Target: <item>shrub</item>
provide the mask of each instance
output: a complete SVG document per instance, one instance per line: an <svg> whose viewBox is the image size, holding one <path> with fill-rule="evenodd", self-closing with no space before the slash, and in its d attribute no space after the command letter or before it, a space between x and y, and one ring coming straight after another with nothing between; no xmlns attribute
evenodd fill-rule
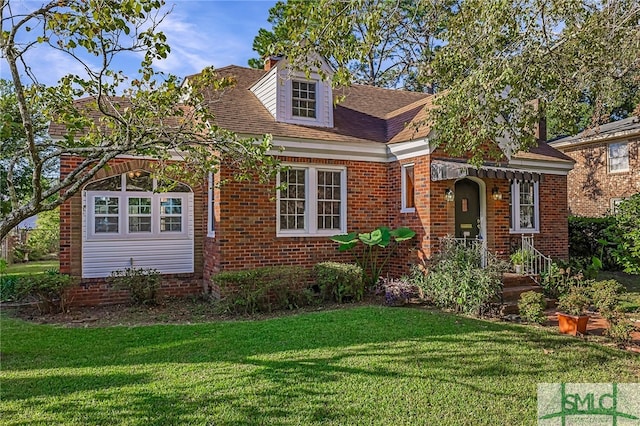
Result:
<svg viewBox="0 0 640 426"><path fill-rule="evenodd" d="M543 294L532 291L528 291L521 294L518 304L519 313L521 318L528 322L541 323L545 321L546 317L544 313L546 306L546 301Z"/></svg>
<svg viewBox="0 0 640 426"><path fill-rule="evenodd" d="M627 345L631 342L632 338L632 334L635 330L634 324L625 319L621 319L621 320L610 323L609 327L604 331L605 335L613 340L617 344L621 346Z"/></svg>
<svg viewBox="0 0 640 426"><path fill-rule="evenodd" d="M578 286L572 286L566 294L559 296L557 309L569 315L583 315L591 304L588 287Z"/></svg>
<svg viewBox="0 0 640 426"><path fill-rule="evenodd" d="M128 290L132 303L137 305L150 304L156 304L158 295L157 292L160 285L161 279L160 273L156 269L148 268L139 268L131 267L125 269L112 272L108 280L113 285L113 289L118 290Z"/></svg>
<svg viewBox="0 0 640 426"><path fill-rule="evenodd" d="M358 301L362 299L364 295L365 285L362 268L358 265L334 262L323 262L315 265L313 269L314 277L324 299L327 300L333 300L339 303L346 301Z"/></svg>
<svg viewBox="0 0 640 426"><path fill-rule="evenodd" d="M541 275L541 286L545 295L545 296L556 299L569 292L569 289L573 286L583 285L584 277L581 271L575 273L576 269L573 267L567 266L563 266L557 263L552 263L550 269Z"/></svg>
<svg viewBox="0 0 640 426"><path fill-rule="evenodd" d="M21 299L30 296L36 297L40 303L38 306L41 312L58 312L66 310L70 302L67 295L67 290L74 284L74 280L70 276L60 273L56 270L48 270L41 274L35 274L20 277L16 284L16 298Z"/></svg>
<svg viewBox="0 0 640 426"><path fill-rule="evenodd" d="M619 305L619 295L624 292L624 287L614 279L596 282L591 285L591 295L593 303L603 317L610 319L615 316Z"/></svg>
<svg viewBox="0 0 640 426"><path fill-rule="evenodd" d="M17 287L18 277L14 275L0 275L0 302L9 302L18 300Z"/></svg>
<svg viewBox="0 0 640 426"><path fill-rule="evenodd" d="M640 274L640 193L638 193L620 203L614 216L614 223L608 228L607 233L609 239L613 244L612 255L620 265L624 267L624 272L635 274Z"/></svg>
<svg viewBox="0 0 640 426"><path fill-rule="evenodd" d="M434 257L431 269L425 274L415 268L412 279L424 292L425 296L431 300L436 306L475 315L481 315L489 306L492 301L497 300L502 288L501 274L507 269L508 265L490 253L486 253L486 266L482 268L483 249L479 244L468 247L451 238L442 239L440 253Z"/></svg>
<svg viewBox="0 0 640 426"><path fill-rule="evenodd" d="M411 283L408 278L404 277L399 279L393 279L383 278L380 283L379 291L384 294L385 305L390 306L401 306L407 304L409 300L414 297L421 297L421 289L414 284Z"/></svg>
<svg viewBox="0 0 640 426"><path fill-rule="evenodd" d="M305 268L297 266L276 266L274 267L264 267L246 270L221 272L212 277L212 282L219 287L224 296L220 303L224 310L239 314L253 314L259 312L269 312L282 309L292 309L313 303L313 296L308 287L299 283L307 283L309 279L309 271Z"/></svg>
<svg viewBox="0 0 640 426"><path fill-rule="evenodd" d="M594 218L570 216L568 219L569 229L569 249L570 257L578 261L584 265L590 265L593 261L594 254L599 254L598 258L602 264L602 269L607 270L614 270L619 268L612 254L613 246L604 243L609 239L607 229L616 222L612 216Z"/></svg>

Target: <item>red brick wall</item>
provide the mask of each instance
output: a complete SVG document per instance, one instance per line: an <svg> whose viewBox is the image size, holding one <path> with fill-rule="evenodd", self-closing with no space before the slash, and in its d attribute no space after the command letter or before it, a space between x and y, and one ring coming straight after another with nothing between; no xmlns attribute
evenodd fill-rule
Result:
<svg viewBox="0 0 640 426"><path fill-rule="evenodd" d="M640 139L630 140L628 145L629 151L629 172L609 173L607 165L607 143L590 144L567 149L563 152L577 161L573 169L568 175L569 200L569 210L571 215L591 217L598 217L610 214L611 198L624 198L640 192L640 160L638 156L640 145Z"/></svg>
<svg viewBox="0 0 640 426"><path fill-rule="evenodd" d="M218 270L236 270L271 265L300 265L310 267L319 262L329 260L352 260L351 254L337 252L337 245L326 236L292 237L276 237L276 222L275 181L268 184L233 182L233 170L223 169L220 178L230 180L218 191L219 209L218 221L216 225L215 241L208 239L206 243L205 278ZM282 161L303 164L327 164L347 167L347 231L365 232L388 222L386 199L388 191L387 172L387 164L336 160L316 160L292 158L282 158Z"/></svg>
<svg viewBox="0 0 640 426"><path fill-rule="evenodd" d="M272 265L297 265L312 267L315 263L328 260L353 261L352 253L338 253L337 245L324 236L316 237L276 237L276 208L274 182L264 184L233 181L233 170L224 167L217 179L229 180L227 184L215 190L215 238L207 238L207 193L205 185L195 193L196 212L194 218L196 225L195 257L196 273L169 277L163 287L163 294L192 294L201 291L203 278L205 286L210 285L210 276L222 270L236 270ZM446 202L444 195L446 188L454 188L454 180L431 182L429 155L387 164L355 161L282 158L284 162L305 164L346 166L347 170L347 231L367 232L381 225L410 227L417 232L416 238L401 245L389 266L389 272L394 275L406 273L419 256L430 258L438 251L440 238L454 233L455 221L454 203ZM542 232L535 236L536 247L555 258L566 258L568 254L567 217L567 193L565 176L543 175L540 185L540 218ZM484 178L487 213L487 242L489 249L508 257L510 245L518 243L520 235L509 234L509 180ZM61 270L79 277L81 269L81 203L79 194L61 208ZM86 280L74 295L78 303L111 302L122 301L126 296L108 290L101 280ZM414 163L415 212L401 214L401 165ZM127 160L110 170L111 174L121 173L120 168L143 168L138 161ZM503 195L503 200L493 200L490 193L495 185ZM74 165L74 159L63 159L63 171Z"/></svg>

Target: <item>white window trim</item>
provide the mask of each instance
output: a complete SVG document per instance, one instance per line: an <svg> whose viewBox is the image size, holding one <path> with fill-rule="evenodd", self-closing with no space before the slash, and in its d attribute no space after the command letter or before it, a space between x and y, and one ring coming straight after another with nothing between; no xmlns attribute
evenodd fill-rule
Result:
<svg viewBox="0 0 640 426"><path fill-rule="evenodd" d="M296 124L311 125L317 126L324 122L323 119L325 112L322 107L324 104L324 88L319 78L317 79L313 74L310 79L303 77L295 77L288 79L287 78L285 96L285 109L284 120L280 121L288 122ZM316 88L316 97L315 101L316 111L316 118L297 116L293 115L293 80L300 82L309 83L314 83Z"/></svg>
<svg viewBox="0 0 640 426"><path fill-rule="evenodd" d="M406 205L407 195L406 191L407 175L407 167L414 167L414 205L415 203L415 164L413 163L403 164L401 170L401 213L411 213L415 212L415 207L407 207Z"/></svg>
<svg viewBox="0 0 640 426"><path fill-rule="evenodd" d="M520 234L529 233L540 233L540 217L539 213L540 209L539 196L539 182L533 182L534 186L534 214L535 228L520 228L520 181L514 179L511 184L511 204L512 208L510 213L512 220L512 228L510 229L510 233L516 233Z"/></svg>
<svg viewBox="0 0 640 426"><path fill-rule="evenodd" d="M171 239L183 239L188 237L189 196L190 193L162 193L115 191L86 191L87 213L87 240L94 240L124 239L138 240ZM113 197L119 199L118 233L95 233L95 220L94 199L97 197ZM128 224L129 220L128 203L129 198L141 198L151 198L151 232L130 232ZM161 198L180 198L182 207L181 222L181 231L160 231L160 206Z"/></svg>
<svg viewBox="0 0 640 426"><path fill-rule="evenodd" d="M208 175L208 185L207 208L207 237L214 238L215 236L215 214L213 206L214 201L214 181L213 174L210 172Z"/></svg>
<svg viewBox="0 0 640 426"><path fill-rule="evenodd" d="M319 112L318 109L318 93L320 89L318 81L314 80L301 79L297 78L293 78L291 81L290 102L291 102L290 111L291 117L296 120L306 120L314 122L318 121ZM293 112L293 102L294 98L293 93L294 89L293 88L294 83L301 83L309 85L313 85L315 98L313 99L314 107L314 117L295 115ZM309 101L309 99L297 98L299 100L305 101Z"/></svg>
<svg viewBox="0 0 640 426"><path fill-rule="evenodd" d="M347 227L347 168L343 166L319 165L293 164L286 164L292 169L305 170L305 229L301 230L280 230L280 190L277 191L276 206L276 237L297 237L320 236L330 236L338 234L346 233ZM317 227L317 171L339 171L341 179L341 206L340 215L341 221L339 230L334 229L328 230L319 230ZM281 185L279 173L277 179L277 185Z"/></svg>
<svg viewBox="0 0 640 426"><path fill-rule="evenodd" d="M616 214L619 204L625 200L627 198L620 197L610 198L610 213L612 214Z"/></svg>
<svg viewBox="0 0 640 426"><path fill-rule="evenodd" d="M607 169L608 173L612 174L623 173L629 172L630 168L629 163L630 158L629 153L629 142L613 142L608 144L607 145ZM611 168L611 145L626 145L627 154L626 155L627 161L627 165L625 169L613 170Z"/></svg>

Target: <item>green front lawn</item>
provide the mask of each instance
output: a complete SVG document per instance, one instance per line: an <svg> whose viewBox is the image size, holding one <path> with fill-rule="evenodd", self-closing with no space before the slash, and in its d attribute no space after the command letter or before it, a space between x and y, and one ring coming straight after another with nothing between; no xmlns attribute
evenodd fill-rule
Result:
<svg viewBox="0 0 640 426"><path fill-rule="evenodd" d="M536 384L543 382L637 382L640 378L640 358L633 354L555 334L545 329L471 319L417 308L388 308L371 306L302 314L266 320L221 322L204 324L93 328L68 328L31 324L4 316L1 320L1 383L0 414L3 424L158 424L238 425L261 424L378 424L393 425L436 424L441 425L536 424Z"/></svg>
<svg viewBox="0 0 640 426"><path fill-rule="evenodd" d="M622 295L621 307L627 312L636 313L633 317L638 317L640 313L640 275L633 275L618 271L600 271L598 274L598 280L605 280L614 279L623 285L626 289L626 293Z"/></svg>
<svg viewBox="0 0 640 426"><path fill-rule="evenodd" d="M32 261L24 263L16 263L8 266L4 272L4 274L9 275L23 275L41 273L47 270L59 268L59 260L46 260L44 261Z"/></svg>

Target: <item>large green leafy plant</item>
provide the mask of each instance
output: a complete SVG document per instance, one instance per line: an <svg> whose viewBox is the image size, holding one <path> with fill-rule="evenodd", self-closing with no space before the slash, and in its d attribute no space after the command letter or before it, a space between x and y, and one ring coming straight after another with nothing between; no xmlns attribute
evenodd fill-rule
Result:
<svg viewBox="0 0 640 426"><path fill-rule="evenodd" d="M608 234L609 240L613 242L613 248L612 252L613 256L619 265L623 266L625 272L633 274L640 274L640 193L637 193L620 204L614 217L614 222L608 229Z"/></svg>
<svg viewBox="0 0 640 426"><path fill-rule="evenodd" d="M363 271L363 276L366 283L371 287L375 285L399 243L412 239L416 235L415 231L405 227L400 227L393 230L384 226L367 233L359 233L353 232L343 235L338 235L331 237L331 240L338 243L340 252L354 250L356 261Z"/></svg>

